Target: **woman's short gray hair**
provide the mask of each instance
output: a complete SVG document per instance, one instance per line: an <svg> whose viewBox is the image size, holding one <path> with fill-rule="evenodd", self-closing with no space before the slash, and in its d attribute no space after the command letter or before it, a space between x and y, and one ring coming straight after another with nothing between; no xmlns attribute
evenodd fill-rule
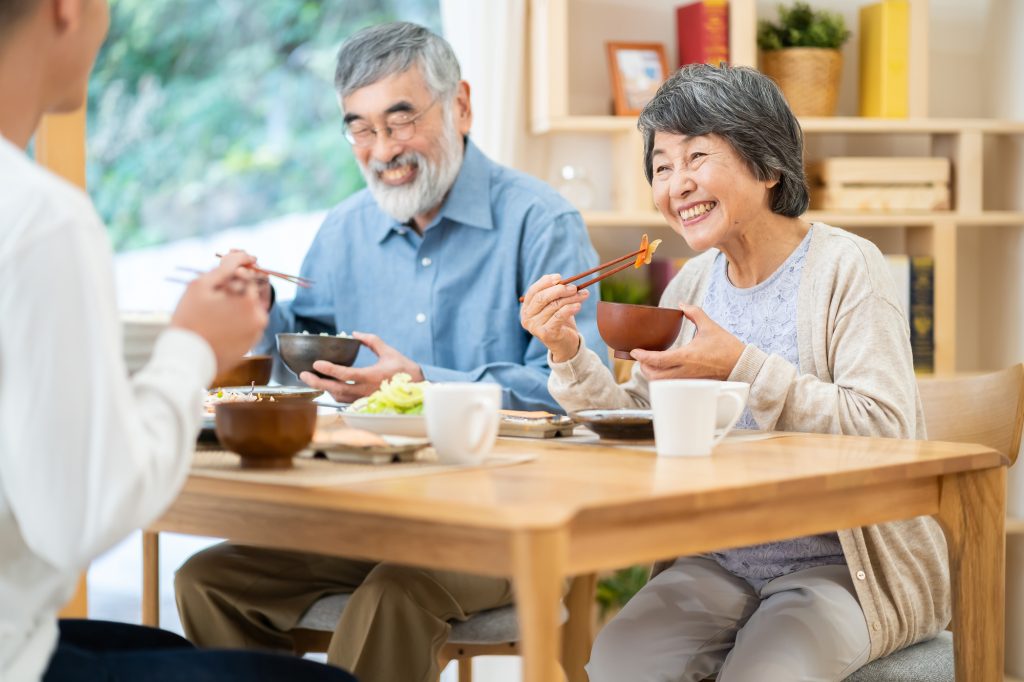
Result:
<svg viewBox="0 0 1024 682"><path fill-rule="evenodd" d="M373 26L358 32L349 38L339 49L335 74L335 87L340 97L345 98L356 90L370 85L390 75L404 72L414 65L418 65L434 98L447 99L454 96L461 78L460 66L452 48L444 39L421 26L406 22L395 22Z"/></svg>
<svg viewBox="0 0 1024 682"><path fill-rule="evenodd" d="M808 208L809 196L803 163L803 133L777 84L768 77L749 67L712 66L705 64L690 64L680 69L665 82L640 114L638 125L644 140L644 168L648 182L652 181L652 160L654 136L658 132L691 136L714 134L726 140L743 159L758 180L778 179L778 184L772 189L771 208L774 213L791 217L801 216Z"/></svg>

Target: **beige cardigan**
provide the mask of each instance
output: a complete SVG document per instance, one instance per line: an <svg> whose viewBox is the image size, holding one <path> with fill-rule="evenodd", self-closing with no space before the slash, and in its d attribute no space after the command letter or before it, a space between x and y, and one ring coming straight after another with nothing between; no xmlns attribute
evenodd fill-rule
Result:
<svg viewBox="0 0 1024 682"><path fill-rule="evenodd" d="M748 406L761 429L788 431L925 439L924 419L912 364L908 323L894 293L894 284L886 261L874 244L843 230L815 222L798 294L797 315L799 369L778 355L770 355L749 344L728 379L750 383ZM947 548L940 526L929 516L908 520L839 531L839 537L869 629L872 660L936 635L950 620L950 589ZM618 385L594 352L583 346L572 360L552 364L548 390L567 412L589 408L623 408L649 405L649 385L636 365L629 383ZM713 249L689 261L669 285L661 300L662 307L702 303L717 250ZM686 319L676 345L688 343L694 336L695 326Z"/></svg>

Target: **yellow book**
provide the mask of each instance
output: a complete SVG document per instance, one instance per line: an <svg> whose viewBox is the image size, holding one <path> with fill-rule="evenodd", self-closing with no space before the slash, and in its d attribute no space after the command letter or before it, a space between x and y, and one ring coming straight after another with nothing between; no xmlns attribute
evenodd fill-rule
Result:
<svg viewBox="0 0 1024 682"><path fill-rule="evenodd" d="M884 0L860 8L860 115L865 117L906 118L908 114L909 86L909 0Z"/></svg>

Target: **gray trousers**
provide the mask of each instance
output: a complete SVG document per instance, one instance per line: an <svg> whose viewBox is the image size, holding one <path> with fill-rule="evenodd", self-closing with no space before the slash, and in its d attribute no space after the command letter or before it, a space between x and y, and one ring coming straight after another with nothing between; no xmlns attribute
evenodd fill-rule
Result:
<svg viewBox="0 0 1024 682"><path fill-rule="evenodd" d="M868 629L846 565L826 566L807 569L772 580L758 589L720 567L713 559L686 556L652 579L598 634L587 669L591 682L699 682L717 674L718 682L752 682L839 681L868 662L870 647Z"/></svg>

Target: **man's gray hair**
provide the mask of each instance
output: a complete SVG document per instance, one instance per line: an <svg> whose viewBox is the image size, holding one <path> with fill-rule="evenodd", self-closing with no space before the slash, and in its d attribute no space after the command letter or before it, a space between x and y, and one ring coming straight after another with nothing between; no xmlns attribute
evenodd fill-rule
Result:
<svg viewBox="0 0 1024 682"><path fill-rule="evenodd" d="M736 151L759 181L778 179L778 184L772 189L771 210L780 215L798 217L808 209L809 196L803 163L803 134L798 122L776 83L753 68L691 64L680 69L665 82L640 114L638 125L644 140L644 168L648 183L652 181L652 160L654 137L657 132L694 136L714 134L724 138Z"/></svg>
<svg viewBox="0 0 1024 682"><path fill-rule="evenodd" d="M388 76L404 72L414 65L418 65L435 99L447 100L454 96L461 78L460 66L452 48L444 39L421 26L406 22L395 22L375 26L359 31L348 39L339 50L335 75L335 87L339 95L343 99L356 90L371 85Z"/></svg>

